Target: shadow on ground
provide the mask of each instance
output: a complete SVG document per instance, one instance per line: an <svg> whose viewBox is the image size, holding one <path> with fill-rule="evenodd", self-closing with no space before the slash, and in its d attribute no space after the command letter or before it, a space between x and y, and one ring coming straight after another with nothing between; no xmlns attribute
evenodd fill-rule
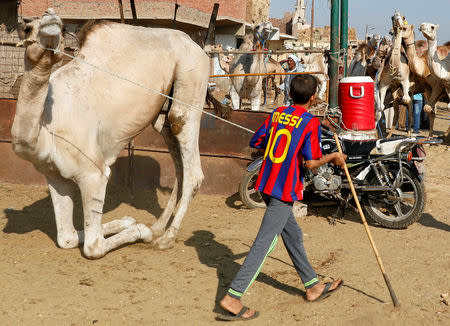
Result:
<svg viewBox="0 0 450 326"><path fill-rule="evenodd" d="M223 312L223 310L220 306L220 301L226 293L232 280L237 273L240 267L240 264L234 261L246 256L248 252L246 252L235 254L225 245L214 240L215 236L212 232L204 230L198 230L200 231L195 231L191 237L185 241L185 245L195 247L200 261L203 264L211 268L215 268L217 271L218 284L216 294L214 312ZM265 273L260 273L256 280L262 282L287 293L299 296L304 296L305 292L295 287L281 283Z"/></svg>
<svg viewBox="0 0 450 326"><path fill-rule="evenodd" d="M49 192L46 197L37 201L26 207L20 210L8 209L4 211L8 222L2 232L11 233L24 234L35 230L39 230L46 234L56 243L56 227L53 206ZM113 182L121 177L113 174L111 180L108 184L103 212L106 213L115 209L124 202L140 210L145 210L157 218L162 214L163 208L158 204L157 190L164 191L170 191L170 189L161 186L133 189ZM147 157L135 156L135 164L143 164L151 169L152 173L148 185L154 184L154 180L159 180L160 174L160 170L159 163L154 159ZM74 212L73 219L75 228L79 230L83 228L83 213L79 190L74 201ZM123 157L118 159L117 164L127 164L128 159ZM140 180L141 183L146 180Z"/></svg>

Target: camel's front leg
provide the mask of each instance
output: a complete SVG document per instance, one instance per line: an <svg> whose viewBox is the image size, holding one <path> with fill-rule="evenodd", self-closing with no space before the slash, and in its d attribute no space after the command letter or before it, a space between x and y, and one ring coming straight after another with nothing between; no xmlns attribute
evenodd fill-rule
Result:
<svg viewBox="0 0 450 326"><path fill-rule="evenodd" d="M261 78L253 88L250 94L251 102L251 110L254 111L259 111L261 102L261 93L262 85Z"/></svg>
<svg viewBox="0 0 450 326"><path fill-rule="evenodd" d="M47 176L47 180L52 201L54 209L55 219L57 230L57 242L59 247L64 248L76 248L83 239L79 239L79 235L75 229L73 223L73 201L75 190L75 186L72 181L63 178L59 176Z"/></svg>
<svg viewBox="0 0 450 326"><path fill-rule="evenodd" d="M407 128L406 126L407 131L407 135L410 136L411 134L411 129L413 129L414 120L413 105L411 100L410 102L407 106L408 114L406 115L407 123L406 122Z"/></svg>
<svg viewBox="0 0 450 326"><path fill-rule="evenodd" d="M383 112L385 109L384 103L387 91L389 87L389 85L381 83L380 84L379 91L380 103L379 108L380 106L380 112ZM390 120L391 122L390 115L391 110L389 110L387 115L385 115L386 117L386 128L389 129L389 134L388 132L387 138L391 137L393 132L393 130L394 124L389 124ZM394 114L395 116L395 111Z"/></svg>
<svg viewBox="0 0 450 326"><path fill-rule="evenodd" d="M411 98L409 94L410 87L410 83L409 79L406 79L401 81L402 91L403 89L403 95L402 100L405 105L408 105L410 102L411 104Z"/></svg>
<svg viewBox="0 0 450 326"><path fill-rule="evenodd" d="M319 78L319 84L318 95L319 99L324 100L326 100L325 93L326 95L327 87L327 80L325 76L323 75L319 75L318 80Z"/></svg>
<svg viewBox="0 0 450 326"><path fill-rule="evenodd" d="M83 251L86 257L95 259L100 258L110 251L124 244L134 242L138 240L151 241L152 237L151 230L143 224L135 223L130 225L129 227L110 237L105 239L102 223L103 207L106 190L107 178L99 171L92 172L81 177L77 181L80 188L83 206L84 218L84 233L85 237ZM117 230L116 225L110 223L110 231ZM130 224L128 220L124 224Z"/></svg>
<svg viewBox="0 0 450 326"><path fill-rule="evenodd" d="M434 110L432 110L432 111L428 113L429 129L429 137L433 137L434 126L435 116L436 114Z"/></svg>
<svg viewBox="0 0 450 326"><path fill-rule="evenodd" d="M232 84L230 87L230 95L232 103L232 106L234 110L236 110L240 109L240 98L239 94L236 90L234 85Z"/></svg>
<svg viewBox="0 0 450 326"><path fill-rule="evenodd" d="M399 103L400 99L395 99L394 97L393 104L393 112L394 110L393 116L391 128L390 127L389 132L386 138L390 138L394 132L399 119Z"/></svg>
<svg viewBox="0 0 450 326"><path fill-rule="evenodd" d="M430 96L426 99L426 103L423 108L424 112L428 113L429 123L429 137L433 137L434 124L436 112L437 108L436 107L437 100L444 88L443 86L440 87L436 86L432 88Z"/></svg>

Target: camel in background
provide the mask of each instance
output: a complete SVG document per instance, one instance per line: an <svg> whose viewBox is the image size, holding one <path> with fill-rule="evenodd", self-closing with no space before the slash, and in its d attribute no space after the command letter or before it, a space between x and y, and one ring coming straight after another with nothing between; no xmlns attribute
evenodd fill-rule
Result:
<svg viewBox="0 0 450 326"><path fill-rule="evenodd" d="M419 29L427 40L428 48L427 61L432 74L442 81L445 87L447 93L448 101L447 106L450 110L450 42L447 42L444 46L438 47L437 44L437 31L440 25L436 25L429 23L422 23ZM447 137L450 133L450 125L447 131L446 130L445 137Z"/></svg>
<svg viewBox="0 0 450 326"><path fill-rule="evenodd" d="M84 61L75 59L51 74L52 67L61 60L63 51L62 21L50 7L40 19L27 24L21 32L25 49L25 70L17 102L17 107L11 132L13 148L17 155L31 162L47 179L54 209L57 231L57 243L62 248L74 248L83 243L83 254L89 258L100 258L110 251L123 245L140 240L153 243L155 248L164 249L173 247L182 220L189 204L203 180L198 143L201 116L202 112L180 104L180 100L196 108L202 108L207 90L209 73L209 59L203 50L185 33L171 29L155 29L110 22L105 22L82 29L81 46L77 57ZM151 228L129 217L102 224L103 209L107 183L111 173L110 167L127 144L151 123L164 137L174 162L176 173L175 183L168 203L162 215ZM84 231L77 231L73 224L73 206L77 185L81 193L84 218ZM165 115L161 110L168 101L162 94L169 94L172 88L174 100ZM123 76L135 82L131 83L116 76ZM167 225L174 211L175 215L171 224ZM138 88L135 83L145 86ZM110 70L115 75L105 73Z"/></svg>
<svg viewBox="0 0 450 326"><path fill-rule="evenodd" d="M227 74L231 73L230 72L230 65L234 58L234 54L232 53L227 54L221 53L217 53L219 54L215 54L211 57L213 57L217 55L218 59L219 65L223 71ZM224 51L223 45L221 44L214 44L216 45L211 45L207 50L211 51L215 51L219 52ZM227 51L231 51L234 49L227 48Z"/></svg>
<svg viewBox="0 0 450 326"><path fill-rule="evenodd" d="M313 75L318 79L318 98L323 101L326 101L326 97L328 78L328 66L325 57L323 53L310 53L307 55L304 53L299 53L298 56L301 59L303 59L305 67L305 72L321 72L318 74Z"/></svg>
<svg viewBox="0 0 450 326"><path fill-rule="evenodd" d="M264 104L266 104L269 94L274 92L272 104L278 103L278 97L280 93L279 88L284 82L284 75L269 75L264 77L262 82L264 94ZM269 58L267 62L265 63L264 68L264 72L269 73L284 73L285 71L279 62L272 58Z"/></svg>
<svg viewBox="0 0 450 326"><path fill-rule="evenodd" d="M398 119L399 113L398 102L401 100L404 104L408 106L408 136L410 133L411 126L413 119L412 104L410 90L410 70L406 56L402 52L402 40L403 26L407 25L405 18L396 11L392 17L393 29L394 37L392 49L384 62L384 65L379 74L380 108L380 112L383 112L385 108L385 100L387 91L391 90L393 97L394 113L393 124L390 129L388 136L389 138L392 134ZM398 90L399 86L402 89Z"/></svg>
<svg viewBox="0 0 450 326"><path fill-rule="evenodd" d="M231 78L232 84L230 88L230 95L232 102L233 109L236 110L240 109L241 99L243 97L250 98L251 102L251 110L258 111L260 108L262 89L262 76L235 76ZM237 54L231 63L230 74L236 74L261 73L265 71L264 64L264 54L255 54L245 53L243 54ZM239 48L239 51L263 50L262 44L269 36L273 29L272 23L268 22L264 22L255 27L253 33L244 36L244 41Z"/></svg>
<svg viewBox="0 0 450 326"><path fill-rule="evenodd" d="M365 40L359 42L352 60L350 63L348 70L348 76L365 76L368 69L368 66L376 55L377 51L377 47L382 38L378 35L368 35Z"/></svg>
<svg viewBox="0 0 450 326"><path fill-rule="evenodd" d="M414 25L402 25L402 33L403 43L405 44L407 56L411 73L414 74L417 80L415 84L421 85L425 93L425 104L423 110L429 115L429 136L433 136L434 123L436 111L436 106L438 99L444 93L444 85L442 81L431 73L429 65L427 61L428 56L427 51L423 52L422 56L418 56L416 50L414 29Z"/></svg>

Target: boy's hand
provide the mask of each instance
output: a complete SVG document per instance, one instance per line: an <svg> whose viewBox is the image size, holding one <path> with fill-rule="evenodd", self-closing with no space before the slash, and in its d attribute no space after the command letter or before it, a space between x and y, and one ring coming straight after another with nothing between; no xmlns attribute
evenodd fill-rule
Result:
<svg viewBox="0 0 450 326"><path fill-rule="evenodd" d="M347 159L347 155L346 155L342 153L336 152L332 154L334 154L334 157L332 161L333 164L342 168L344 167L346 159Z"/></svg>

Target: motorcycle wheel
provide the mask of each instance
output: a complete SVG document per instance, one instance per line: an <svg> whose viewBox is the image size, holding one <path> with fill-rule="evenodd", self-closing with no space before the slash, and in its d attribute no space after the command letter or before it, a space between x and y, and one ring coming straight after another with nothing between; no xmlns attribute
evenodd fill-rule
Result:
<svg viewBox="0 0 450 326"><path fill-rule="evenodd" d="M258 208L264 208L267 206L263 200L259 191L255 190L254 186L258 177L259 169L246 173L242 179L239 186L239 193L241 200L247 207L251 209Z"/></svg>
<svg viewBox="0 0 450 326"><path fill-rule="evenodd" d="M371 194L363 201L363 206L369 217L383 226L392 229L404 229L418 220L422 216L425 206L426 200L426 196L424 184L407 169L403 168L404 182L398 189L382 193ZM393 169L388 171L392 183L396 173L397 172ZM370 183L375 184L378 182L374 176Z"/></svg>

